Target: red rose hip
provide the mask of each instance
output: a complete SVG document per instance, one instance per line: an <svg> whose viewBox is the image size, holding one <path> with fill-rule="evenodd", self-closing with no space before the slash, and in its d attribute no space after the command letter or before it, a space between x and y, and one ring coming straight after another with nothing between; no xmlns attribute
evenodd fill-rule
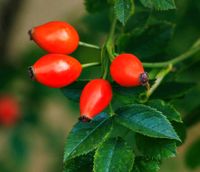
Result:
<svg viewBox="0 0 200 172"><path fill-rule="evenodd" d="M148 82L148 78L147 74L144 70L143 66L141 62L135 55L129 54L120 54L113 60L110 67L110 71L112 79L117 83L122 86L127 87L131 87L135 86L144 85Z"/></svg>
<svg viewBox="0 0 200 172"><path fill-rule="evenodd" d="M74 58L67 55L57 54L49 54L42 57L37 61L36 61L34 65L29 68L29 70L31 78L46 86L54 88L60 88L68 85L75 81L80 75L82 70L82 67L78 60Z"/></svg>
<svg viewBox="0 0 200 172"><path fill-rule="evenodd" d="M52 21L36 27L29 31L31 38L32 39L43 49L50 53L70 54L76 50L78 46L79 42L79 36L75 28L69 24L65 22L57 21Z"/></svg>
<svg viewBox="0 0 200 172"><path fill-rule="evenodd" d="M88 121L92 119L102 111L108 106L112 98L112 90L111 86L109 82L103 79L95 79L86 84L81 94L80 101L80 112L81 116L79 119L84 122Z"/></svg>
<svg viewBox="0 0 200 172"><path fill-rule="evenodd" d="M19 117L20 113L20 108L19 104L16 99L11 96L5 95L7 96L1 96L0 99L0 122L1 124L6 126L10 126L14 124L15 124Z"/></svg>

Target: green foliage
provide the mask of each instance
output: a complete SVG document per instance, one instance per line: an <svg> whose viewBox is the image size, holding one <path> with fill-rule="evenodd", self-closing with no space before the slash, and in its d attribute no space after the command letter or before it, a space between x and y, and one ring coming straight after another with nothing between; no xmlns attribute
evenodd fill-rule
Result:
<svg viewBox="0 0 200 172"><path fill-rule="evenodd" d="M174 0L140 0L140 1L144 6L152 9L161 10L165 10L174 9L176 8Z"/></svg>
<svg viewBox="0 0 200 172"><path fill-rule="evenodd" d="M129 105L134 103L138 103L138 102L143 94L145 94L146 90L146 87L142 86L134 87L122 87L119 85L115 83L112 83L112 86L114 94L112 102L113 109L117 110L120 107L125 105ZM152 83L154 82L150 80L149 82Z"/></svg>
<svg viewBox="0 0 200 172"><path fill-rule="evenodd" d="M92 0L85 0L85 5L88 12L93 13L104 10L104 9L108 7L108 5L107 0L95 0L95 2Z"/></svg>
<svg viewBox="0 0 200 172"><path fill-rule="evenodd" d="M145 87L141 86L136 87L132 88L134 87L122 87L115 83L113 83L112 86L113 90L119 94L126 96L137 96L142 93L146 90Z"/></svg>
<svg viewBox="0 0 200 172"><path fill-rule="evenodd" d="M155 60L161 61L160 59L156 59L152 56L160 55L159 54L164 52L165 49L172 37L174 29L174 25L170 23L164 22L158 22L160 23L150 24L148 25L143 28L138 28L138 30L133 30L133 32L123 33L125 34L120 35L118 39L117 44L119 51L124 51L132 53L143 59L150 61ZM151 56L152 57L151 60L149 60Z"/></svg>
<svg viewBox="0 0 200 172"><path fill-rule="evenodd" d="M115 0L114 9L116 17L124 26L126 22L127 22L131 15L133 15L134 11L134 5L133 0Z"/></svg>
<svg viewBox="0 0 200 172"><path fill-rule="evenodd" d="M144 156L148 158L153 158L159 160L163 159L164 158L168 158L177 156L176 155L176 142L172 140L164 139L157 139L144 136L138 134L136 135L136 139L137 145L139 150L143 155Z"/></svg>
<svg viewBox="0 0 200 172"><path fill-rule="evenodd" d="M136 5L134 6L138 8L135 8L134 15L131 16L127 22L124 28L123 33L128 33L128 32L132 33L137 32L134 34L138 33L138 34L143 32L143 31L148 23L149 23L149 19L151 18L151 12L147 9L142 7L138 7L137 5L137 1L134 1L135 4Z"/></svg>
<svg viewBox="0 0 200 172"><path fill-rule="evenodd" d="M160 162L157 161L152 159L147 159L143 157L138 157L135 159L135 163L133 168L132 171L133 172L156 172L160 169L159 165L160 167Z"/></svg>
<svg viewBox="0 0 200 172"><path fill-rule="evenodd" d="M200 92L199 78L200 74L199 65L200 52L192 53L187 51L194 41L200 37L200 5L199 0L176 0L177 8L176 12L175 0L83 0L88 12L81 22L76 23L81 40L99 45L102 49L89 49L85 47L79 47L72 55L82 63L97 62L102 63L97 67L84 68L78 81L61 89L65 96L72 101L78 102L82 91L87 82L94 78L100 78L107 69L105 79L109 80L113 89L113 98L109 108L88 123L77 122L67 137L64 153L64 172L120 171L125 172L157 172L164 159L176 156L176 148L183 144L186 138L186 129L195 125L200 121L200 104L199 100ZM47 136L49 152L54 150L59 153L63 145L58 145L60 135L55 137L50 126L40 122L47 118L40 120L41 116L37 114L39 107L43 106L42 100L52 94L57 94L57 89L49 89L35 82L30 81L25 73L27 66L31 65L36 61L35 57L40 57L46 53L35 45L34 49L22 55L24 61L10 65L10 60L16 58L2 56L2 60L0 64L0 93L15 93L20 99L21 104L28 103L22 108L24 112L18 125L11 129L1 127L1 135L6 136L1 144L9 143L10 149L6 155L0 157L0 171L6 172L15 171L23 171L23 165L29 154L27 135L34 135L33 127L37 127L37 132L46 133L41 135L43 140ZM143 63L151 63L152 67L143 66L149 75L151 89L160 80L156 78L158 73L172 64L172 69L155 89L150 96L147 96L148 89L144 86L125 88L113 82L109 75L109 66L116 55L123 52L136 54ZM200 151L200 139L197 139L188 149L185 156L185 162L190 169L197 169L200 165L199 155ZM169 59L173 60L180 55L184 55L186 51L186 58L181 59L176 65L169 62L156 68L154 63L165 62ZM3 22L10 18L2 7L1 18ZM196 48L200 50L200 41L195 44ZM50 167L48 171L62 171ZM10 38L9 31L6 37ZM24 86L28 83L28 88ZM118 22L114 23L115 18Z"/></svg>
<svg viewBox="0 0 200 172"><path fill-rule="evenodd" d="M194 83L177 82L166 82L162 84L158 87L158 88L151 97L155 98L168 99L166 100L180 98L187 94L195 85Z"/></svg>
<svg viewBox="0 0 200 172"><path fill-rule="evenodd" d="M194 169L200 167L200 160L199 156L200 152L200 139L197 139L188 149L186 153L185 158L186 163L188 166L189 167L192 169Z"/></svg>
<svg viewBox="0 0 200 172"><path fill-rule="evenodd" d="M181 142L177 142L177 146L179 146L183 144L186 138L186 128L184 124L185 123L180 123L172 121L173 122L171 122L176 132L181 140Z"/></svg>
<svg viewBox="0 0 200 172"><path fill-rule="evenodd" d="M105 12L101 13L93 13L95 14L85 16L83 19L84 24L85 24L89 31L89 33L87 32L82 33L83 40L91 40L98 43L98 41L101 37L102 35L100 34L104 33L107 33L109 31L110 27L109 15L109 10L105 10ZM81 54L80 56L81 58L83 54L82 53L84 52L79 49ZM88 56L88 51L85 52L86 56ZM95 34L95 37L92 36ZM96 55L93 53L92 53L92 54Z"/></svg>
<svg viewBox="0 0 200 172"><path fill-rule="evenodd" d="M110 129L112 124L111 120L109 119L107 114L103 113L99 115L98 116L98 117L89 123L85 123L79 122L74 126L69 135L65 146L64 157L64 161L68 161L66 160L69 159L76 157L80 155L83 155L95 149L103 140L105 136L106 136Z"/></svg>
<svg viewBox="0 0 200 172"><path fill-rule="evenodd" d="M61 90L66 97L71 100L75 101L79 101L80 95L82 91L82 90L87 83L87 81L78 81L66 87L61 88Z"/></svg>
<svg viewBox="0 0 200 172"><path fill-rule="evenodd" d="M165 115L168 119L170 121L182 122L182 120L180 114L172 105L168 104L167 104L162 100L158 100L158 99L156 100L152 100L147 103L147 104L153 108L154 108L163 113L163 115Z"/></svg>
<svg viewBox="0 0 200 172"><path fill-rule="evenodd" d="M132 150L133 149L129 147L126 142L125 142L120 138L113 138L107 140L99 146L95 154L94 163L94 172L103 172L108 171L106 172L111 172L116 171L114 172L130 171L132 168L134 161L134 155Z"/></svg>
<svg viewBox="0 0 200 172"><path fill-rule="evenodd" d="M91 153L77 157L68 161L64 164L64 172L79 172L77 171L86 172L92 172L93 166L93 158L94 154L92 151Z"/></svg>
<svg viewBox="0 0 200 172"><path fill-rule="evenodd" d="M107 0L99 1L85 0L86 10L92 14L87 17L86 24L87 32L83 34L86 38L90 38L99 45L101 43L101 50L94 52L90 51L90 58L87 51L80 48L75 54L80 61L89 62L96 60L101 62L98 73L93 68L85 69L80 79L100 78L103 74L104 78L110 81L113 89L113 98L109 108L105 109L106 113L103 112L90 122L86 123L78 122L71 131L67 139L64 158L65 166L65 170L72 171L89 171L102 172L106 171L141 172L157 172L162 161L167 158L175 157L177 146L182 145L186 137L186 130L181 117L182 115L178 110L176 102L185 97L190 90L196 85L196 77L200 74L195 72L195 75L191 81L191 72L186 80L184 77L190 66L182 61L194 56L198 52L194 48L200 49L200 42L197 41L195 45L189 50L172 45L174 37L178 35L176 26L178 18L175 11L176 7L174 0L142 0L138 1L130 0ZM145 71L149 72L150 86L152 94L148 95L148 91L147 87L142 86L126 88L119 85L112 81L109 74L109 68L110 64L116 55L123 52L135 54L144 63ZM67 87L62 88L64 95L68 98L74 101L78 101L82 90L87 81L78 81ZM198 151L197 146L193 146L197 148L191 148L192 153L188 153L186 159L193 168L197 167L199 163L196 159L193 164L189 161ZM179 29L181 40L186 36L183 33L184 19ZM172 63L169 59L173 60L172 56L176 56L177 63ZM161 63L165 65L156 66L155 63ZM190 60L190 65L195 62ZM167 71L169 65L169 72L160 72ZM181 54L185 49L186 53ZM176 55L180 53L181 57ZM195 60L198 61L198 55Z"/></svg>
<svg viewBox="0 0 200 172"><path fill-rule="evenodd" d="M116 112L115 120L119 123L132 130L147 136L158 138L166 138L171 139L180 140L170 123L164 115L160 112L148 106L143 105L139 104L134 104L129 106L120 108Z"/></svg>

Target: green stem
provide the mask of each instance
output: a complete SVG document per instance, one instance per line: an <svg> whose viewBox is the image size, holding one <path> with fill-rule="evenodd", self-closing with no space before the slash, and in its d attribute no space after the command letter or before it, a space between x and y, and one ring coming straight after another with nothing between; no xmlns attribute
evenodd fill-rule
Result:
<svg viewBox="0 0 200 172"><path fill-rule="evenodd" d="M107 78L108 72L108 66L107 63L105 67L104 65L104 69L102 78L105 79Z"/></svg>
<svg viewBox="0 0 200 172"><path fill-rule="evenodd" d="M82 68L85 68L93 66L98 66L102 63L97 62L94 62L90 63L82 64Z"/></svg>
<svg viewBox="0 0 200 172"><path fill-rule="evenodd" d="M114 53L114 56L118 56L119 54L118 53Z"/></svg>
<svg viewBox="0 0 200 172"><path fill-rule="evenodd" d="M112 107L112 106L111 102L109 105L110 114L112 117L115 113Z"/></svg>
<svg viewBox="0 0 200 172"><path fill-rule="evenodd" d="M162 70L157 74L155 83L148 89L146 93L146 97L144 101L145 103L154 92L158 87L166 76L172 69L172 65L171 63L168 67Z"/></svg>
<svg viewBox="0 0 200 172"><path fill-rule="evenodd" d="M110 31L108 37L108 42L109 40L113 41L114 33L115 33L115 29L117 21L117 20L118 19L114 18L112 23Z"/></svg>
<svg viewBox="0 0 200 172"><path fill-rule="evenodd" d="M113 44L114 40L115 28L116 28L117 20L118 19L114 18L112 23L111 28L109 33L108 38L105 45L107 45L104 47L106 47L109 57L109 58L112 63L112 59L113 60L115 55L113 54L115 53L114 46L114 42Z"/></svg>
<svg viewBox="0 0 200 172"><path fill-rule="evenodd" d="M79 45L84 47L96 49L100 50L101 48L99 46L91 44L84 42L79 41Z"/></svg>
<svg viewBox="0 0 200 172"><path fill-rule="evenodd" d="M114 54L113 56L114 52L114 39L115 29L117 21L116 19L117 18L113 19L109 34L106 41L102 47L101 52L101 62L102 64L103 74L102 78L105 79L106 79L109 71L110 60L111 62L114 58Z"/></svg>
<svg viewBox="0 0 200 172"><path fill-rule="evenodd" d="M184 60L185 60L190 57L196 53L200 51L200 39L198 40L197 40L189 50L177 57L173 59L167 61L154 63L145 63L144 61L143 65L144 67L151 68L156 68L165 67L169 65L170 64L174 65Z"/></svg>

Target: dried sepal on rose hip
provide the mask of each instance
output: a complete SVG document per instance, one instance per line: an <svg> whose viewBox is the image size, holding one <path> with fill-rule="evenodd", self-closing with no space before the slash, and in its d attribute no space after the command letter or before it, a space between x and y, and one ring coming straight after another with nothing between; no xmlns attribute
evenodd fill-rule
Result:
<svg viewBox="0 0 200 172"><path fill-rule="evenodd" d="M35 27L30 30L29 32L31 40L34 40L41 48L50 53L70 54L76 50L78 46L79 42L79 36L75 28L69 24L65 22L59 21L53 21Z"/></svg>
<svg viewBox="0 0 200 172"><path fill-rule="evenodd" d="M82 67L79 61L72 57L67 55L59 54L49 54L44 56L43 56L38 60L30 67L29 68L29 73L31 78L46 86L54 88L60 88L68 85L75 81L80 76L82 69Z"/></svg>
<svg viewBox="0 0 200 172"><path fill-rule="evenodd" d="M146 72L144 70L143 66L141 62L135 55L131 54L121 54L117 56L116 56L114 60L112 62L110 68L110 73L113 80L120 85L126 87L132 87L136 86L145 85L148 83L148 76Z"/></svg>
<svg viewBox="0 0 200 172"><path fill-rule="evenodd" d="M112 99L112 88L110 84L107 80L101 79L94 79L87 83L82 92L80 98L80 116L79 120L83 121L84 122L90 121L92 119L101 112L108 106Z"/></svg>

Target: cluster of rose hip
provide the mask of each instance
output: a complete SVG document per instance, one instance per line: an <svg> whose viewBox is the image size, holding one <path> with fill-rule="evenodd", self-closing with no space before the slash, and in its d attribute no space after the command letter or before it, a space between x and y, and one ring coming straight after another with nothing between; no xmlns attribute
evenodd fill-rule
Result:
<svg viewBox="0 0 200 172"><path fill-rule="evenodd" d="M54 88L60 88L68 85L72 83L77 80L80 75L82 70L82 66L79 61L72 57L67 55L75 51L79 44L79 36L76 30L69 24L65 22L53 21L33 28L30 32L31 39L35 41L42 49L46 50L49 54L46 55L37 60L34 65L29 68L31 78L37 81L46 86ZM97 78L92 80L87 83L82 92L80 98L80 121L88 121L97 115L102 111L108 106L112 99L112 88L110 83L106 80L101 78ZM138 58L134 55L130 54L119 54L112 62L110 68L110 74L113 80L120 85L126 87L132 87L146 84L148 79L147 75L144 71L142 64Z"/></svg>

